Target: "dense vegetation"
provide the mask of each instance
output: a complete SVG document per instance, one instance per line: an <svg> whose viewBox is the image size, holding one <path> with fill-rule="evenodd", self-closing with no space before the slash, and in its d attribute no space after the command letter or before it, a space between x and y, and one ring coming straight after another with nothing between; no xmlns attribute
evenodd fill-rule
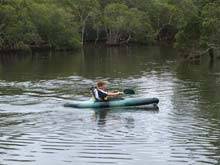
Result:
<svg viewBox="0 0 220 165"><path fill-rule="evenodd" d="M159 43L168 44L173 44L177 47L184 48L203 48L211 46L216 46L220 45L220 0L61 0L0 0L0 50L12 50L36 48L73 49L78 47L88 40L96 42L103 41L110 45L117 45L126 44L129 42L133 42L145 44Z"/></svg>

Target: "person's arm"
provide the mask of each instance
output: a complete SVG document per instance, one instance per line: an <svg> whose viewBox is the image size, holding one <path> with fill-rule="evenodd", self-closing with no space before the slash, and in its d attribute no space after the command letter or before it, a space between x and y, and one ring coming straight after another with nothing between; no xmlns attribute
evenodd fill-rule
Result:
<svg viewBox="0 0 220 165"><path fill-rule="evenodd" d="M122 94L122 92L108 92L108 94L107 92L108 96L114 96L112 97L116 96L120 96L118 95Z"/></svg>

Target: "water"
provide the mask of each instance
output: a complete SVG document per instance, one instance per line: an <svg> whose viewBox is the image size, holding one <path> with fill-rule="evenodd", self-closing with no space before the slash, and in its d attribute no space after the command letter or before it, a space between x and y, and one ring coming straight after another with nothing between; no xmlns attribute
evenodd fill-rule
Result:
<svg viewBox="0 0 220 165"><path fill-rule="evenodd" d="M155 47L135 47L131 48L88 48L84 50L75 52L51 53L42 52L31 55L0 55L0 165L51 164L56 165L79 164L113 164L122 165L145 164L156 164L160 165L169 164L173 165L198 164L220 164L220 156L220 61L210 64L208 58L204 57L199 65L190 65L182 63L178 60L175 50ZM122 109L104 109L99 112L89 109L82 110L78 109L64 108L63 104L72 100L85 100L90 98L89 88L99 79L103 79L109 82L111 89L130 88L135 89L137 96L156 97L160 98L159 110L147 110L138 108Z"/></svg>

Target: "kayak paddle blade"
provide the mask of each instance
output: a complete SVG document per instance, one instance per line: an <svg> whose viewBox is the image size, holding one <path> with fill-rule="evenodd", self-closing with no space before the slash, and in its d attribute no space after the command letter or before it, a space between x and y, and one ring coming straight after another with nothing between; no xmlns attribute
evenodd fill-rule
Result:
<svg viewBox="0 0 220 165"><path fill-rule="evenodd" d="M124 92L124 94L135 94L135 91L131 89L126 89L122 92Z"/></svg>

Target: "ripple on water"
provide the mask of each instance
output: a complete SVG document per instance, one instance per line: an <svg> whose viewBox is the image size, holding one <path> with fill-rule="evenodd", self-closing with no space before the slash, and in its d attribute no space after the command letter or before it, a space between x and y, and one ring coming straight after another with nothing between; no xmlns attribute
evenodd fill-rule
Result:
<svg viewBox="0 0 220 165"><path fill-rule="evenodd" d="M49 161L55 164L84 164L88 163L95 164L144 164L147 162L149 164L217 164L220 158L219 149L219 141L220 131L218 118L210 118L208 111L211 107L202 105L199 96L201 90L199 90L200 82L194 82L179 80L173 77L175 74L167 72L161 73L156 71L148 72L143 71L141 76L137 78L131 77L126 80L116 79L106 79L109 81L122 86L136 89L138 97L158 97L160 100L160 111L151 111L149 112L134 108L128 109L111 110L105 113L96 113L92 110L63 109L62 105L66 100L81 99L87 99L90 95L87 87L94 84L95 80L91 80L76 76L45 81L45 80L29 82L16 82L12 83L0 81L0 84L5 87L13 86L14 89L9 89L8 93L1 93L0 98L1 107L0 114L0 161L6 164L44 164ZM14 94L15 89L26 89L24 90L18 90L20 94ZM218 108L218 103L214 105Z"/></svg>

